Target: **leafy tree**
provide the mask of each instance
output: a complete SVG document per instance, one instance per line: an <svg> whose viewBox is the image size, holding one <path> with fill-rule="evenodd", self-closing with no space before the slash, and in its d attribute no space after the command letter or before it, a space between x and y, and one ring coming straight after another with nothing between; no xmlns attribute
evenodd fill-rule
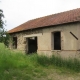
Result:
<svg viewBox="0 0 80 80"><path fill-rule="evenodd" d="M7 47L9 43L9 34L8 34L6 30L5 32L4 25L5 25L3 20L4 16L3 14L3 10L0 9L0 42L3 42Z"/></svg>
<svg viewBox="0 0 80 80"><path fill-rule="evenodd" d="M4 30L3 26L4 24L3 19L4 17L3 12L0 8L0 42L4 41L3 40Z"/></svg>
<svg viewBox="0 0 80 80"><path fill-rule="evenodd" d="M0 28L3 28L3 25L4 23L2 19L4 17L3 12L0 8Z"/></svg>

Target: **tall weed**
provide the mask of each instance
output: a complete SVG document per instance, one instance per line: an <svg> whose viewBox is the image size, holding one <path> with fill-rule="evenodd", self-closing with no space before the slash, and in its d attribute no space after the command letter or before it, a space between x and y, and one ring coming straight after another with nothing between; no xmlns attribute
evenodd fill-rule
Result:
<svg viewBox="0 0 80 80"><path fill-rule="evenodd" d="M32 55L23 55L23 54L19 52L15 52L11 51L10 50L5 48L4 44L0 43L1 47L0 45L0 70L6 70L12 68L10 69L15 68L26 68L24 67L28 68L32 68L37 67L41 65L42 66L50 66L50 65L58 67L67 68L73 70L77 72L80 72L80 61L76 59L69 59L71 58L67 59L62 59L61 57L57 57L53 55L53 56L49 58L50 57L44 56L38 56L36 53Z"/></svg>
<svg viewBox="0 0 80 80"><path fill-rule="evenodd" d="M60 67L70 69L77 72L80 72L80 61L79 60L75 58L76 59L69 59L71 58L67 59L63 59L60 57L54 56L53 54L53 56L49 58L50 57L42 56L38 56L37 60L39 64L43 65L41 66L46 66L53 65L57 67Z"/></svg>

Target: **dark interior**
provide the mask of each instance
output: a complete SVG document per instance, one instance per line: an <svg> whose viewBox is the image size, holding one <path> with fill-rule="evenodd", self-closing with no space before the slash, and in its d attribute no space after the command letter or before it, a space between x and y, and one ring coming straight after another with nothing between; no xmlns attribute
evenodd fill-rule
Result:
<svg viewBox="0 0 80 80"><path fill-rule="evenodd" d="M59 32L55 32L54 35L54 50L61 50L61 33Z"/></svg>
<svg viewBox="0 0 80 80"><path fill-rule="evenodd" d="M30 37L32 38L28 38L28 53L33 53L37 52L37 37Z"/></svg>
<svg viewBox="0 0 80 80"><path fill-rule="evenodd" d="M16 49L17 49L17 37L13 37L13 48Z"/></svg>

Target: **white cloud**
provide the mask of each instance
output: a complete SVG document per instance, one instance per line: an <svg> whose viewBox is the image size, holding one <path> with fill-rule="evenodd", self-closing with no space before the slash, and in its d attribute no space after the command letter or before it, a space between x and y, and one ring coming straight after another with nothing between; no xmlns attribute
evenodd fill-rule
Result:
<svg viewBox="0 0 80 80"><path fill-rule="evenodd" d="M5 17L6 17L7 23L6 29L8 30L13 28L31 19L37 18L39 17L48 15L56 13L61 12L72 9L79 8L80 6L80 0L2 0L1 4L0 2L0 7L3 9Z"/></svg>

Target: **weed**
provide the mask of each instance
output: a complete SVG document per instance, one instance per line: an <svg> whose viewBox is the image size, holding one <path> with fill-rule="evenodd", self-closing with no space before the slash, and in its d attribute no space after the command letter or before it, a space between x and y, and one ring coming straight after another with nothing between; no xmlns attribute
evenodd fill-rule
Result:
<svg viewBox="0 0 80 80"><path fill-rule="evenodd" d="M57 67L60 67L70 69L77 72L80 72L80 61L77 59L76 58L72 59L63 59L60 57L54 56L53 54L53 56L49 58L50 57L44 56L38 56L37 60L39 64L41 64L43 66L48 66L53 65Z"/></svg>
<svg viewBox="0 0 80 80"><path fill-rule="evenodd" d="M61 68L62 69L67 71L67 69L75 70L73 71L78 72L80 72L80 63L77 59L71 60L73 59L65 60L61 59L63 58L53 56L50 58L49 58L45 56L38 56L37 54L27 55L23 55L23 54L19 52L15 52L10 50L6 48L5 47L1 42L0 45L0 80L39 80L37 79L41 80L45 78L45 80L50 80L46 77L51 74L56 74L52 72L56 72L51 70L55 70L55 66L57 70L55 71L59 72L60 71L56 71ZM64 69L65 67L66 69ZM65 74L65 71L64 72Z"/></svg>

